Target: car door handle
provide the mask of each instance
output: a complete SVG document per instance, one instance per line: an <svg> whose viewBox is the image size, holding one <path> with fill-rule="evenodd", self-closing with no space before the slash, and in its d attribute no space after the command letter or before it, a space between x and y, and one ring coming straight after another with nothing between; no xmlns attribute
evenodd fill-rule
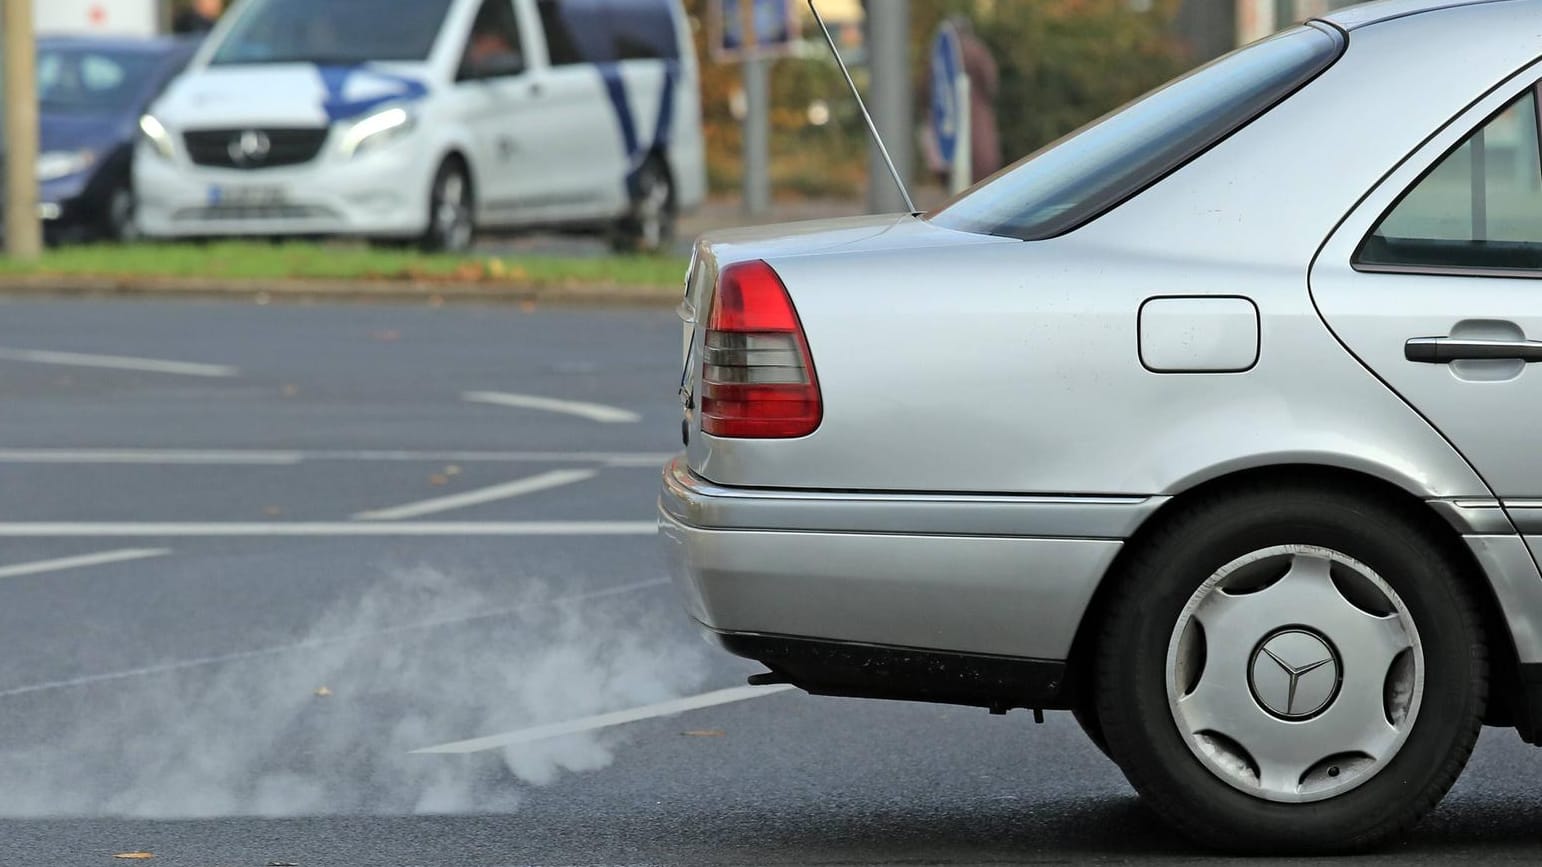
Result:
<svg viewBox="0 0 1542 867"><path fill-rule="evenodd" d="M1411 362L1441 364L1462 360L1517 360L1529 363L1542 362L1542 341L1519 339L1489 339L1442 337L1411 338L1405 345L1405 359Z"/></svg>

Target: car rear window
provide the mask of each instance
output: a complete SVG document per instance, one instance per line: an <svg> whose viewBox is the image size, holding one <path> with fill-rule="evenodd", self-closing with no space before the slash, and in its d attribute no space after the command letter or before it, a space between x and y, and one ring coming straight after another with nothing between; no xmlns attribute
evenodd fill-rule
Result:
<svg viewBox="0 0 1542 867"><path fill-rule="evenodd" d="M1080 227L1152 185L1264 113L1332 65L1344 51L1348 38L1335 27L1313 22L1239 49L1153 92L1007 168L929 216L938 225L966 232L1034 240L1056 237Z"/></svg>

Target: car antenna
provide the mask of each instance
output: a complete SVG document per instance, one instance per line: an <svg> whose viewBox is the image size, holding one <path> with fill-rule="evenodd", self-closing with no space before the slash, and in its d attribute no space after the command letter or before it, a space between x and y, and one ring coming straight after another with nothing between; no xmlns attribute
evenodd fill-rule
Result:
<svg viewBox="0 0 1542 867"><path fill-rule="evenodd" d="M857 86L841 56L833 37L818 11L814 0L807 0L810 9L834 56L836 61L854 96L868 128L910 213L918 213L914 202L890 154Z"/></svg>

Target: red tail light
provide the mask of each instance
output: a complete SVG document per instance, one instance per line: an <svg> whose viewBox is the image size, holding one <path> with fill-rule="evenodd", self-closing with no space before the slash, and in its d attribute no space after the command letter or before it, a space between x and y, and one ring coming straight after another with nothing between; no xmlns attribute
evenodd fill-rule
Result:
<svg viewBox="0 0 1542 867"><path fill-rule="evenodd" d="M792 438L806 436L818 428L822 417L822 401L810 352L797 314L781 279L764 260L733 264L722 271L709 315L701 384L702 431L713 436L736 438Z"/></svg>

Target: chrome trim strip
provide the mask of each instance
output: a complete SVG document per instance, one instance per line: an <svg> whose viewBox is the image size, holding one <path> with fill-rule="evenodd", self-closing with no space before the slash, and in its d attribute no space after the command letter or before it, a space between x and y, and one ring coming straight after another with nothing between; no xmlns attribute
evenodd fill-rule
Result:
<svg viewBox="0 0 1542 867"><path fill-rule="evenodd" d="M1504 506L1516 530L1524 535L1542 534L1542 500L1536 499L1512 499L1504 501Z"/></svg>
<svg viewBox="0 0 1542 867"><path fill-rule="evenodd" d="M1429 505L1460 533L1467 535L1515 535L1516 529L1498 500L1470 498L1427 500Z"/></svg>
<svg viewBox="0 0 1542 867"><path fill-rule="evenodd" d="M665 468L660 507L681 524L702 529L737 529L853 533L986 536L1035 538L1126 539L1170 497L1049 496L1022 496L983 494L916 494L727 488L710 482L692 473L682 455Z"/></svg>

